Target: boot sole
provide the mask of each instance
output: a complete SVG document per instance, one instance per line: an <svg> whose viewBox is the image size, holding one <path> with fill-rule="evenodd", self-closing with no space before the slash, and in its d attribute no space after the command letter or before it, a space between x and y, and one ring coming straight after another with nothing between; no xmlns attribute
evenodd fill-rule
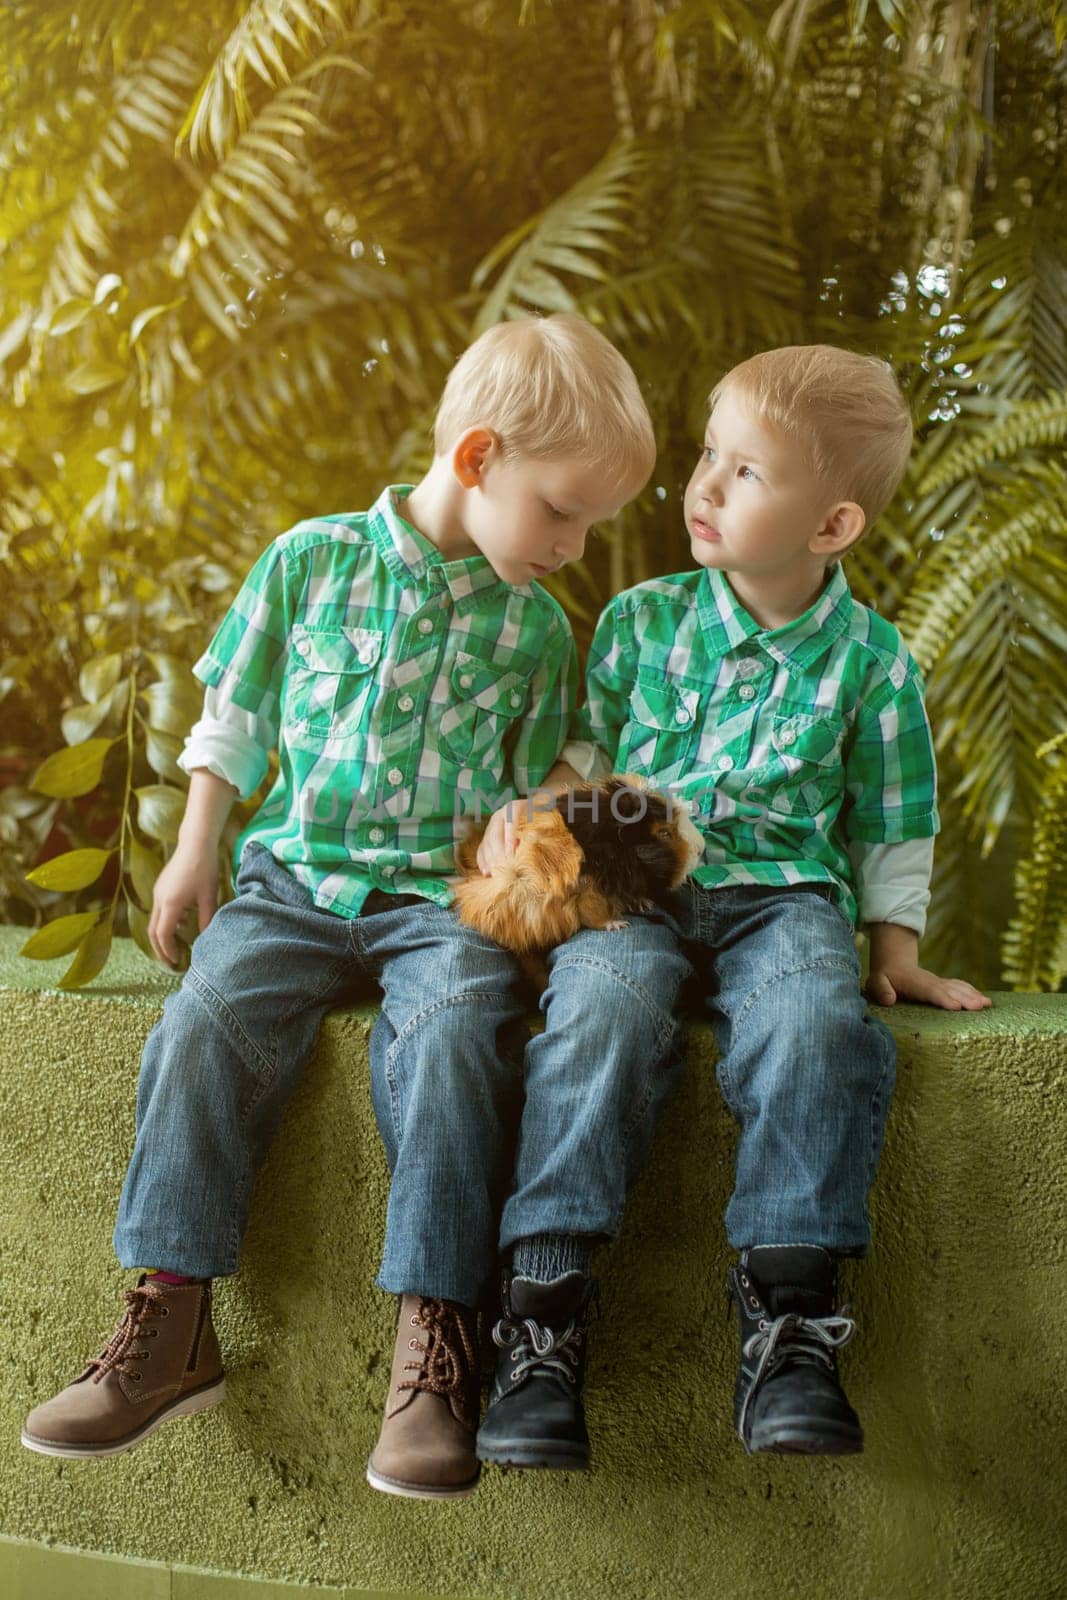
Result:
<svg viewBox="0 0 1067 1600"><path fill-rule="evenodd" d="M476 1452L480 1460L498 1465L530 1469L570 1471L588 1471L590 1467L590 1453L571 1446L561 1445L555 1446L547 1442L536 1446L527 1441L514 1441L485 1445L478 1443Z"/></svg>
<svg viewBox="0 0 1067 1600"><path fill-rule="evenodd" d="M475 1493L480 1479L480 1469L471 1480L459 1485L429 1486L394 1479L381 1474L368 1462L365 1474L366 1480L371 1487L381 1492L402 1497L427 1500L456 1499L469 1497Z"/></svg>
<svg viewBox="0 0 1067 1600"><path fill-rule="evenodd" d="M864 1448L863 1434L844 1430L836 1433L814 1432L809 1425L779 1426L765 1435L754 1433L746 1447L750 1453L765 1453L823 1455L849 1455L862 1453Z"/></svg>
<svg viewBox="0 0 1067 1600"><path fill-rule="evenodd" d="M40 1454L71 1459L103 1459L124 1453L135 1448L165 1423L181 1417L191 1416L217 1405L225 1399L226 1389L225 1379L201 1389L188 1394L159 1413L135 1433L105 1444L82 1443L68 1444L41 1438L22 1430L21 1443L27 1448Z"/></svg>

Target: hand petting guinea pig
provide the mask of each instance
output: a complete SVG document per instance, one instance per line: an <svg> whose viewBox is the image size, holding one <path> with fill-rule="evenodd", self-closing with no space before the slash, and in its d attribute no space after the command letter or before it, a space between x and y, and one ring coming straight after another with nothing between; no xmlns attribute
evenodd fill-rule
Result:
<svg viewBox="0 0 1067 1600"><path fill-rule="evenodd" d="M516 849L486 878L475 860L485 825L475 828L457 849L457 864L464 878L455 889L455 905L461 920L520 957L528 974L542 984L547 976L540 956L584 927L609 930L625 927L624 913L646 911L684 880L700 861L705 844L680 801L671 801L636 776L614 775L601 783L568 789L549 807L545 801L516 802Z"/></svg>

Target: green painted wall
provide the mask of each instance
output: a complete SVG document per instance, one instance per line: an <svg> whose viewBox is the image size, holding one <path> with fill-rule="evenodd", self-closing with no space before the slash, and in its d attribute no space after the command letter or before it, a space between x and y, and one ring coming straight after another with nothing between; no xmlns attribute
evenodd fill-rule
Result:
<svg viewBox="0 0 1067 1600"><path fill-rule="evenodd" d="M603 1316L594 1330L588 1392L596 1469L587 1477L487 1472L474 1499L440 1507L374 1495L361 1476L376 1433L392 1338L392 1303L372 1288L388 1181L369 1106L365 1047L374 1004L330 1018L258 1188L242 1274L219 1287L218 1322L229 1369L230 1399L223 1409L167 1427L140 1449L112 1462L76 1464L30 1455L17 1442L23 1412L70 1378L113 1325L122 1278L109 1253L113 1211L131 1141L138 1052L170 981L130 948L91 991L69 996L43 991L64 969L17 961L18 931L0 929L0 1531L10 1538L155 1562L139 1593L195 1594L184 1568L343 1588L483 1600L732 1600L751 1595L1057 1600L1067 1592L1067 1547L1062 1509L1067 1336L1063 1235L1067 997L998 996L994 1011L962 1017L903 1007L888 1015L900 1043L900 1080L875 1200L876 1252L845 1279L861 1328L842 1365L871 1442L864 1457L822 1460L746 1458L729 1429L736 1332L725 1316L723 1214L734 1135L715 1088L708 1035L697 1033L688 1083L670 1111L617 1247L602 1258ZM0 1583L19 1600L61 1600L79 1585L24 1576L43 1554L0 1550Z"/></svg>

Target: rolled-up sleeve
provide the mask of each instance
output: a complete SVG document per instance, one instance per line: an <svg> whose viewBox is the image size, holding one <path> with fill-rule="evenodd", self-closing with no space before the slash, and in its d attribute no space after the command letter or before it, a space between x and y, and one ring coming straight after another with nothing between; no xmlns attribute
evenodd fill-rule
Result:
<svg viewBox="0 0 1067 1600"><path fill-rule="evenodd" d="M223 690L205 689L203 715L191 729L177 763L187 774L203 768L232 785L242 799L247 799L259 786L267 772L273 736L272 726L268 719L257 717L224 698Z"/></svg>

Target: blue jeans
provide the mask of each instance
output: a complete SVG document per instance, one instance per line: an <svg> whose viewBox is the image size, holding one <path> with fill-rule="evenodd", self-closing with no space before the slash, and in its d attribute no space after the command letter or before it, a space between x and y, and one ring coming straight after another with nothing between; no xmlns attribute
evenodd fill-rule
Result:
<svg viewBox="0 0 1067 1600"><path fill-rule="evenodd" d="M725 1215L729 1242L737 1249L773 1244L816 1244L840 1255L865 1256L871 1233L866 1199L874 1177L895 1077L895 1043L889 1030L866 1012L852 927L841 911L818 890L744 887L708 890L689 884L676 897L677 925L695 972L695 1005L712 1023L720 1053L718 1079L725 1100L739 1127L734 1190Z"/></svg>
<svg viewBox="0 0 1067 1600"><path fill-rule="evenodd" d="M234 900L222 906L194 945L190 968L145 1045L138 1090L136 1142L120 1201L114 1240L120 1263L205 1277L236 1271L255 1175L302 1071L324 1013L350 1002L369 976L385 991L371 1041L372 1099L393 1174L380 1287L475 1303L503 1245L538 1232L578 1232L606 1238L617 1231L627 1184L639 1169L661 1107L679 1075L675 1001L689 969L665 923L642 917L626 932L590 937L618 941L608 954L583 952L583 935L557 953L545 1007L547 1033L528 1041L526 997L517 967L502 950L460 923L452 912L413 897L376 897L373 912L349 920L323 911L266 850L253 844L244 851Z"/></svg>

